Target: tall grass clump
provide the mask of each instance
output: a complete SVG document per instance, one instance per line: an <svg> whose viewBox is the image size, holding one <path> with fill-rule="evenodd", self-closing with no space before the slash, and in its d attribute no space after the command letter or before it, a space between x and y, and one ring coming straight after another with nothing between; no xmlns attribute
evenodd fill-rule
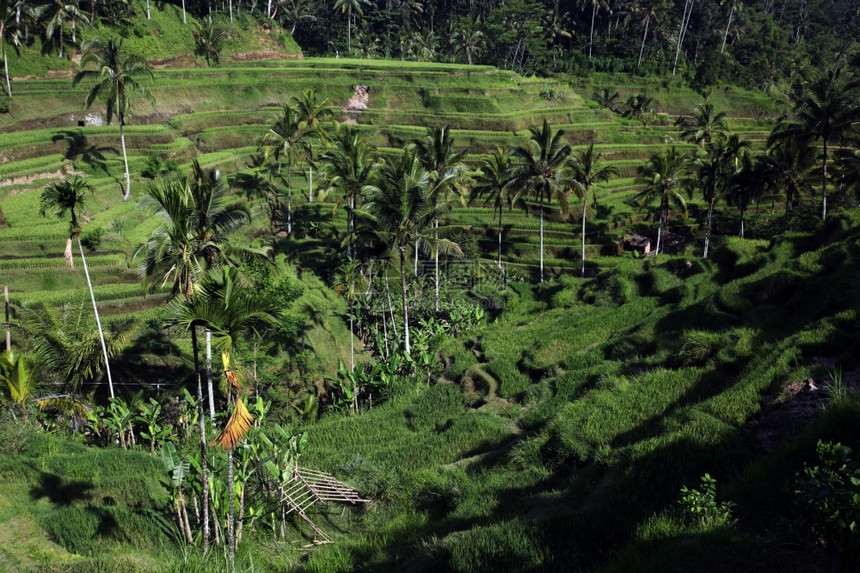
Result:
<svg viewBox="0 0 860 573"><path fill-rule="evenodd" d="M446 546L448 553L448 570L459 572L495 572L499 571L520 572L540 570L544 562L549 561L547 551L531 525L520 520L499 522L488 526L477 526L456 536L453 541Z"/></svg>
<svg viewBox="0 0 860 573"><path fill-rule="evenodd" d="M499 396L506 399L515 397L526 390L531 383L531 379L523 373L519 371L515 363L509 359L505 358L499 358L486 365L487 372L497 380L499 384L498 389Z"/></svg>
<svg viewBox="0 0 860 573"><path fill-rule="evenodd" d="M462 412L463 408L462 394L457 386L449 384L437 384L413 400L407 409L405 414L409 427L413 430L421 432L440 429L447 422Z"/></svg>

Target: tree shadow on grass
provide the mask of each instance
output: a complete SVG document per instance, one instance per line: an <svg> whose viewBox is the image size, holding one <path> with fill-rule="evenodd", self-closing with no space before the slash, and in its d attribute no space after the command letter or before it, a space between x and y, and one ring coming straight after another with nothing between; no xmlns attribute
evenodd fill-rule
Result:
<svg viewBox="0 0 860 573"><path fill-rule="evenodd" d="M66 481L60 476L42 471L38 485L33 486L30 491L30 495L33 500L38 500L44 498L57 505L64 506L68 506L79 501L88 501L91 497L91 491L94 487L92 483L84 481Z"/></svg>

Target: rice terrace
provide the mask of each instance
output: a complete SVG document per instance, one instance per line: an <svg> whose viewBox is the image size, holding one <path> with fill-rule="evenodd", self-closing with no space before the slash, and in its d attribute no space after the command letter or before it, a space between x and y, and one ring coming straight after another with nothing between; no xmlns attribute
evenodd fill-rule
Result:
<svg viewBox="0 0 860 573"><path fill-rule="evenodd" d="M858 572L860 560L860 11L846 0L497 1L289 0L200 2L0 0L0 281L5 297L5 344L0 353L0 572L146 572Z"/></svg>

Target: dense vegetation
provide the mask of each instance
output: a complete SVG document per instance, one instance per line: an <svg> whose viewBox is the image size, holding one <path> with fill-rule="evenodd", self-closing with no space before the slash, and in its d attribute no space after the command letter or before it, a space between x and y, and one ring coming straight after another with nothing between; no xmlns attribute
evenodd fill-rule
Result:
<svg viewBox="0 0 860 573"><path fill-rule="evenodd" d="M566 11L558 5L396 6L227 3L212 19L204 5L62 4L63 13L0 1L8 82L0 122L0 270L11 291L10 349L0 355L2 474L6 493L0 503L0 569L58 571L389 570L521 571L854 571L859 567L857 397L860 157L858 59L849 48L857 16L844 6L705 5L630 7L592 3ZM297 471L326 471L355 488L364 501L356 506L297 503ZM308 51L343 50L344 38L318 33L333 22L326 9L351 16L346 48L365 58L387 52L394 60L298 59L295 44L271 20L290 23ZM744 33L760 34L769 25L774 46L760 39L756 58L774 52L818 68L794 75L774 58L755 68L743 57ZM458 63L430 63L455 56L431 45L443 23L452 39L474 43ZM678 75L667 53L668 29L683 22ZM737 27L716 35L713 10L728 10ZM514 72L561 71L588 74L526 79ZM621 46L641 16L643 44ZM722 77L769 93L715 84ZM574 9L589 19L565 28ZM832 25L826 40L811 29Z"/></svg>

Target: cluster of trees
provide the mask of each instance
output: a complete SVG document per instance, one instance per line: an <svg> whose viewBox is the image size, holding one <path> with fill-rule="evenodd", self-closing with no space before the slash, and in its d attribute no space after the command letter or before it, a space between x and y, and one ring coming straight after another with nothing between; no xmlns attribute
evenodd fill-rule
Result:
<svg viewBox="0 0 860 573"><path fill-rule="evenodd" d="M199 20L194 30L199 52L210 63L218 61L218 47L226 32L212 15L222 14L232 22L236 14L246 14L291 31L306 54L491 64L523 73L614 71L683 75L696 85L705 86L724 80L763 89L804 69L820 67L846 54L860 35L860 16L850 2L817 0L697 2L693 0L591 0L572 3L544 0L513 0L506 2L478 2L334 0L269 0L262 2L181 0L184 23L189 12ZM6 65L7 92L12 92L8 83L8 53L41 37L44 51L62 56L76 44L78 27L94 24L98 18L110 25L126 25L137 9L150 15L150 0L141 6L122 0L67 0L46 3L0 0L0 56Z"/></svg>

